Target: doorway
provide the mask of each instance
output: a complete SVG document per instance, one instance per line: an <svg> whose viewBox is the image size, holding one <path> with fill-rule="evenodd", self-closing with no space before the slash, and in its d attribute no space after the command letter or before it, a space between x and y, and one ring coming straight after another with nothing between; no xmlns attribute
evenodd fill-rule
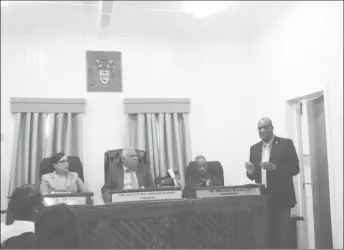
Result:
<svg viewBox="0 0 344 250"><path fill-rule="evenodd" d="M298 225L298 247L312 249L333 249L331 217L328 162L326 128L326 120L324 96L323 90L312 94L288 101L289 106L294 114L295 119L289 122L295 124L291 128L294 135L294 141L298 150L300 165L300 176L295 179L295 187L298 198L298 207L295 209L305 220Z"/></svg>

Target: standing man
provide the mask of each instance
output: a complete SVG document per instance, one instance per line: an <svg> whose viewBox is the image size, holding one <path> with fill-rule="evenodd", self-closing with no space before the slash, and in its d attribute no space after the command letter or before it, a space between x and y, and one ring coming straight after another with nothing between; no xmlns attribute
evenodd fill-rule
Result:
<svg viewBox="0 0 344 250"><path fill-rule="evenodd" d="M270 236L271 242L273 248L289 248L290 236L290 218L291 210L296 204L296 199L293 181L293 176L297 175L300 171L298 157L292 140L275 136L272 121L268 118L262 118L258 123L258 130L261 141L250 147L250 160L245 165L247 172L246 174L249 179L266 186L266 194L272 196L269 203L270 221L270 228L271 232Z"/></svg>

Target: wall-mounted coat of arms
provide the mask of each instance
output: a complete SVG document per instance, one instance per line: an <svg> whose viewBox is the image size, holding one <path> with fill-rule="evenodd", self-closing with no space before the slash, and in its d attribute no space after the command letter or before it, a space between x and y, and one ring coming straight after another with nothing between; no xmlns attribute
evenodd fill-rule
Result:
<svg viewBox="0 0 344 250"><path fill-rule="evenodd" d="M87 92L122 92L122 81L121 70L122 72L121 63L121 52L103 51L86 51L87 73Z"/></svg>

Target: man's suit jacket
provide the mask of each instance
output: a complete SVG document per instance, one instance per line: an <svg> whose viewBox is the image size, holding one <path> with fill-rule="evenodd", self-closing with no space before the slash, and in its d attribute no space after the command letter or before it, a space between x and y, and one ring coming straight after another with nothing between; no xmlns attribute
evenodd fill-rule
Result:
<svg viewBox="0 0 344 250"><path fill-rule="evenodd" d="M106 193L107 191L116 190L120 189L119 190L123 189L124 183L124 170L123 165L122 163L118 163L117 165L109 167L105 184L104 185L101 190L102 194ZM140 188L141 187L149 188L153 188L155 187L150 170L150 169L147 165L143 164L139 164L136 171L137 180Z"/></svg>
<svg viewBox="0 0 344 250"><path fill-rule="evenodd" d="M224 186L224 182L223 169L220 163L221 162L207 162L207 171L204 173L200 172L198 168L197 164L195 161L191 161L188 165L185 176L185 187L183 191L183 196L185 197L194 198L196 197L195 188L205 186L207 178L211 180L211 185L214 186Z"/></svg>
<svg viewBox="0 0 344 250"><path fill-rule="evenodd" d="M265 191L267 195L272 195L272 205L281 208L291 208L295 206L296 202L295 192L293 182L293 176L297 175L300 171L298 157L292 140L275 136L270 153L270 162L275 164L277 170L267 171L266 172L267 187ZM254 175L250 176L247 172L247 177L257 183L261 183L262 181L261 175L262 171L260 164L261 163L263 142L262 141L250 147L250 162L254 164L255 170Z"/></svg>

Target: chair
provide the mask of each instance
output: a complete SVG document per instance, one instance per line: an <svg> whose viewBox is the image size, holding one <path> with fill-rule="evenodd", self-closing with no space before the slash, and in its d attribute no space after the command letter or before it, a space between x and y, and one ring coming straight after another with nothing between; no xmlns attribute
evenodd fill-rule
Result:
<svg viewBox="0 0 344 250"><path fill-rule="evenodd" d="M81 180L84 182L83 167L80 158L77 156L68 156L68 160L70 161L69 170L71 172L76 172ZM54 172L53 164L51 163L51 159L50 157L48 158L44 158L41 163L40 168L40 174L39 176L41 180L42 175Z"/></svg>
<svg viewBox="0 0 344 250"><path fill-rule="evenodd" d="M121 155L123 149L118 149L114 150L110 150L104 153L104 180L106 183L106 179L109 167L113 167L117 164L123 161L121 159L122 155L122 153ZM140 164L144 164L148 165L148 160L146 152L142 150L137 150L136 148L137 157L138 155L138 160Z"/></svg>

